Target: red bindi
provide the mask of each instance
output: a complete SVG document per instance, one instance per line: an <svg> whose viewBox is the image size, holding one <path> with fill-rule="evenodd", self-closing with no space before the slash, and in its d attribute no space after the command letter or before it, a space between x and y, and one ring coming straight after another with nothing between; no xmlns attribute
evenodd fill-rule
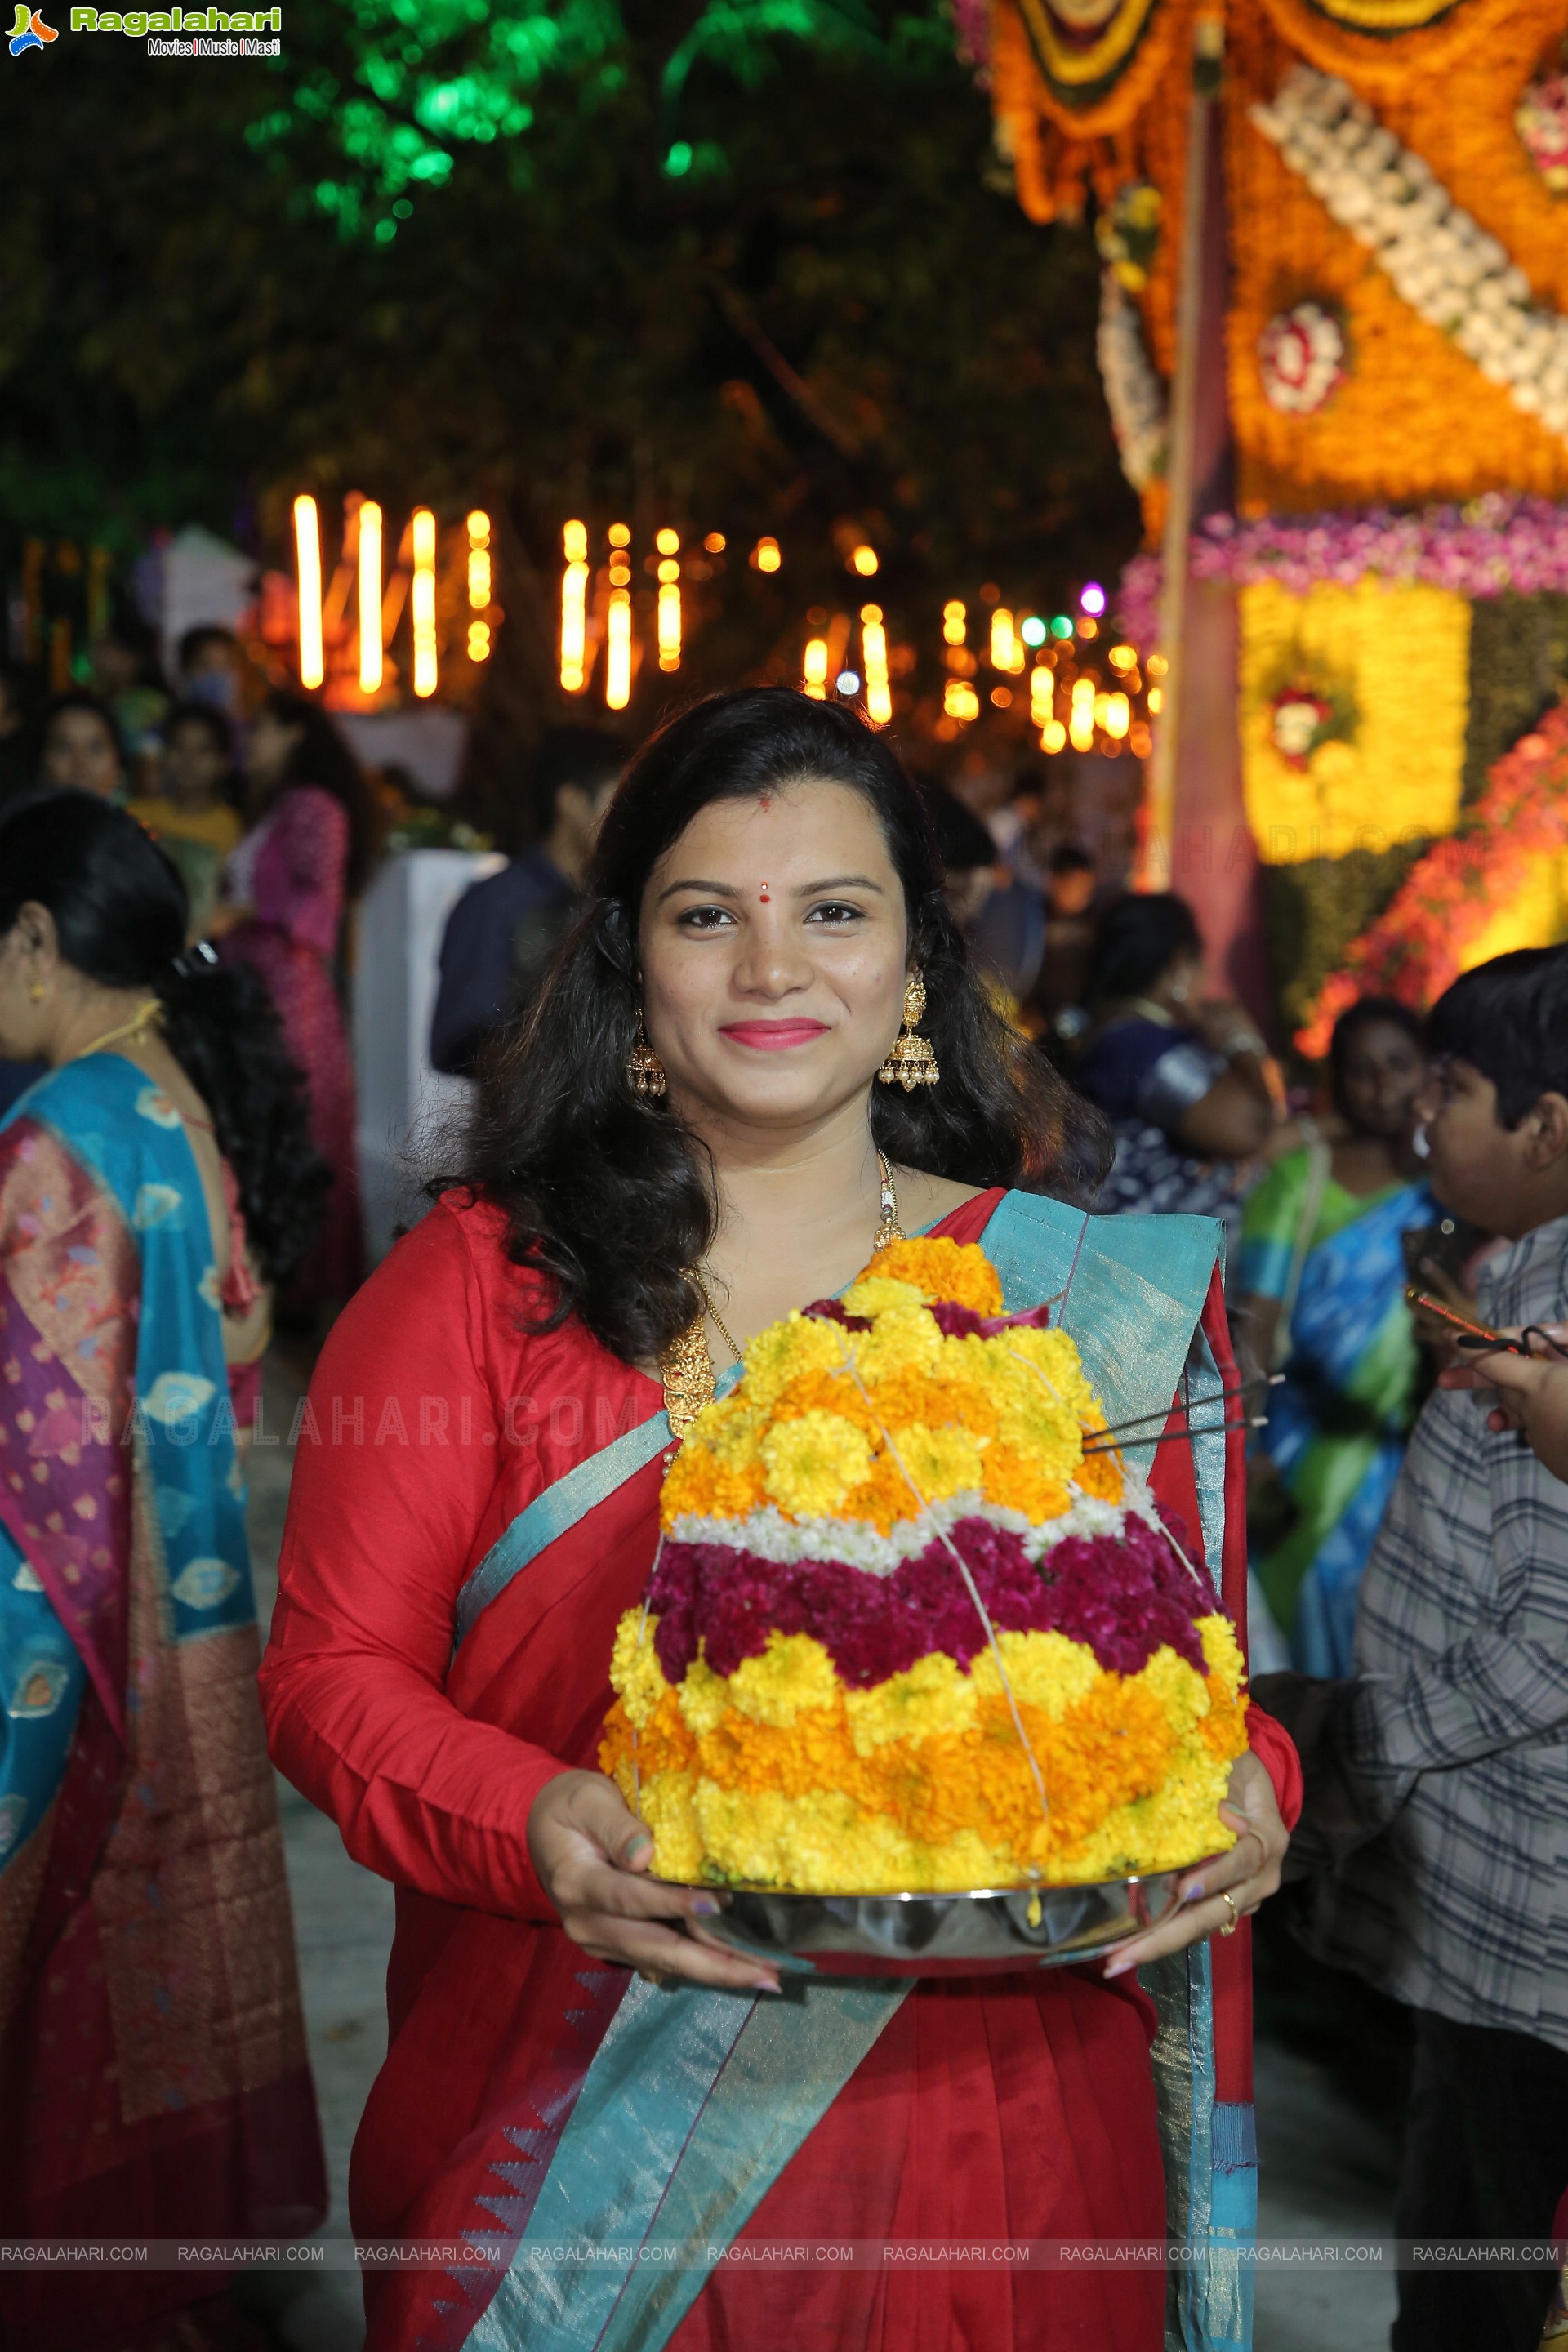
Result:
<svg viewBox="0 0 1568 2352"><path fill-rule="evenodd" d="M764 880L760 887L760 902L763 904L770 903L770 896L768 884Z"/></svg>

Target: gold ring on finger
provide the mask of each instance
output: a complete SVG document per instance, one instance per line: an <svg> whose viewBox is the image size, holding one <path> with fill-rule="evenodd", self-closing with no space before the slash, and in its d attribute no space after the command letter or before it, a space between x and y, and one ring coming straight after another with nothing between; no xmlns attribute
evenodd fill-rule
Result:
<svg viewBox="0 0 1568 2352"><path fill-rule="evenodd" d="M1219 1897L1226 1905L1230 1914L1229 1921L1219 1928L1222 1937L1229 1937L1235 1933L1242 1916L1228 1891L1223 1889L1218 1890Z"/></svg>
<svg viewBox="0 0 1568 2352"><path fill-rule="evenodd" d="M636 1972L641 1980L656 1987L662 1986L665 1981L664 1972L639 1967Z"/></svg>

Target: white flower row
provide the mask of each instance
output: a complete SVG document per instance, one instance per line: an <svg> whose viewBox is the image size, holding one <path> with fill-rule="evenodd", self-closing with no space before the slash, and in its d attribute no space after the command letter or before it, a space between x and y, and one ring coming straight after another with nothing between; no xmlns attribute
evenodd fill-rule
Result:
<svg viewBox="0 0 1568 2352"><path fill-rule="evenodd" d="M1110 268L1103 270L1097 334L1097 357L1122 470L1131 485L1141 491L1163 471L1167 453L1168 425L1164 389L1145 352L1138 310Z"/></svg>
<svg viewBox="0 0 1568 2352"><path fill-rule="evenodd" d="M1271 104L1254 105L1250 118L1342 225L1370 249L1409 306L1451 336L1489 379L1507 388L1515 405L1568 440L1568 318L1531 301L1530 282L1501 245L1456 205L1424 160L1404 146L1342 80L1299 65L1287 77Z"/></svg>
<svg viewBox="0 0 1568 2352"><path fill-rule="evenodd" d="M881 1578L889 1575L963 1519L978 1517L1020 1537L1027 1558L1037 1561L1067 1537L1121 1536L1130 1517L1140 1518L1158 1530L1160 1524L1145 1479L1129 1464L1123 1464L1125 1502L1117 1506L1094 1497L1076 1495L1067 1513L1037 1526L1020 1512L987 1504L978 1490L968 1490L928 1506L921 1519L898 1521L886 1537L866 1523L824 1517L790 1520L771 1505L741 1519L719 1520L690 1513L678 1516L667 1532L666 1542L718 1545L787 1566L805 1559L845 1564Z"/></svg>

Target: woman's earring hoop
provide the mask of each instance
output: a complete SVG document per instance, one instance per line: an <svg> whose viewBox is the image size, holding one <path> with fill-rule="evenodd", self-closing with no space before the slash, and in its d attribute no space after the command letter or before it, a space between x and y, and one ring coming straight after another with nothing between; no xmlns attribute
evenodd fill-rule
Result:
<svg viewBox="0 0 1568 2352"><path fill-rule="evenodd" d="M627 1078L636 1093L642 1097L661 1097L666 1094L667 1076L661 1060L647 1039L642 1009L639 1005L637 1018L637 1037L626 1066Z"/></svg>
<svg viewBox="0 0 1568 2352"><path fill-rule="evenodd" d="M903 1029L878 1075L884 1085L901 1084L907 1094L921 1085L934 1085L940 1078L939 1065L931 1041L917 1031L926 1005L926 990L918 967L910 972L904 994L902 1015Z"/></svg>

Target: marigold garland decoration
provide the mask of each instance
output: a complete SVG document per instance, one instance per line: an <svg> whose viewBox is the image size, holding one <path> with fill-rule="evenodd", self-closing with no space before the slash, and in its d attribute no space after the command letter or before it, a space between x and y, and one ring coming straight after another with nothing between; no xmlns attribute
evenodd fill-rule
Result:
<svg viewBox="0 0 1568 2352"><path fill-rule="evenodd" d="M881 1251L840 1301L824 1301L760 1334L746 1349L742 1381L700 1416L665 1481L660 1549L643 1608L627 1612L617 1632L602 1762L655 1831L657 1870L673 1879L865 1893L1089 1880L1181 1864L1233 1842L1215 1811L1246 1738L1242 1655L1211 1585L1163 1522L1143 1479L1098 1434L1105 1423L1071 1339L1041 1308L1010 1317L984 1250L941 1240L899 1241Z"/></svg>
<svg viewBox="0 0 1568 2352"><path fill-rule="evenodd" d="M1549 861L1561 861L1568 848L1568 705L1560 704L1490 770L1486 792L1468 813L1460 831L1436 844L1413 869L1384 914L1363 936L1319 993L1295 1041L1302 1053L1316 1059L1326 1054L1334 1022L1364 993L1390 993L1416 1007L1426 1007L1464 970L1507 945L1539 943L1545 927L1519 940L1493 936L1499 910L1512 908Z"/></svg>
<svg viewBox="0 0 1568 2352"><path fill-rule="evenodd" d="M1232 270L1227 328L1230 413L1237 446L1238 502L1247 513L1470 497L1499 488L1559 497L1568 490L1568 446L1536 416L1521 413L1506 383L1490 382L1443 329L1422 317L1250 120L1253 107L1271 105L1287 73L1303 56L1322 71L1341 76L1403 148L1418 156L1449 196L1522 270L1537 304L1568 311L1568 250L1560 205L1536 171L1513 123L1520 93L1563 25L1562 0L1466 0L1429 25L1384 37L1339 26L1305 0L1267 0L1267 5L1227 9L1225 172ZM1341 307L1356 365L1331 402L1310 416L1282 415L1267 402L1255 363L1258 339L1276 313L1308 297Z"/></svg>

